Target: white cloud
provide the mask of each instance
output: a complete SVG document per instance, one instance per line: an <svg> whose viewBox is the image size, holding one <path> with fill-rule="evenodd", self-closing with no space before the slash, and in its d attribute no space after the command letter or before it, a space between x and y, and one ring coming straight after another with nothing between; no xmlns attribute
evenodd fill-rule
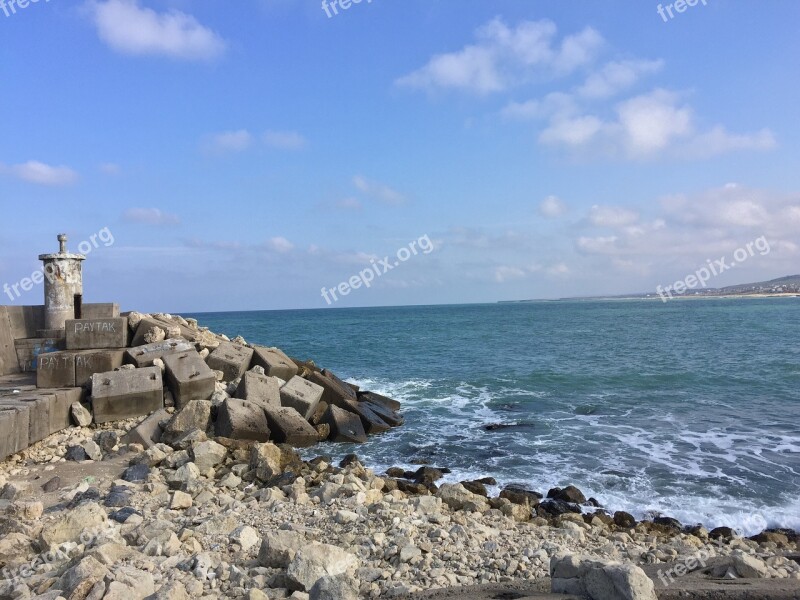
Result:
<svg viewBox="0 0 800 600"><path fill-rule="evenodd" d="M600 119L594 116L588 115L576 117L556 117L546 129L542 131L539 137L540 142L547 144L557 144L575 147L581 147L594 140L603 129L604 125Z"/></svg>
<svg viewBox="0 0 800 600"><path fill-rule="evenodd" d="M161 13L139 5L138 0L107 0L103 2L89 2L87 6L100 38L113 49L124 54L133 55L162 55L185 60L208 60L219 56L225 51L225 42L218 34L203 26L192 16L177 10Z"/></svg>
<svg viewBox="0 0 800 600"><path fill-rule="evenodd" d="M65 166L53 166L34 160L25 163L6 166L0 163L0 173L4 173L12 177L31 183L49 186L63 186L73 184L78 180L78 176L77 172L70 168Z"/></svg>
<svg viewBox="0 0 800 600"><path fill-rule="evenodd" d="M567 207L565 203L556 196L551 195L544 199L539 206L539 212L544 216L550 218L554 218L562 215L567 212Z"/></svg>
<svg viewBox="0 0 800 600"><path fill-rule="evenodd" d="M547 273L554 276L565 276L571 273L571 269L565 263L561 262L553 265L548 268Z"/></svg>
<svg viewBox="0 0 800 600"><path fill-rule="evenodd" d="M397 85L428 90L449 89L485 94L502 91L529 80L536 74L565 75L591 62L603 43L602 36L590 27L579 33L565 37L559 46L556 40L557 28L550 20L524 21L514 27L510 27L498 17L479 28L476 32L477 42L458 51L434 56L421 68L396 80Z"/></svg>
<svg viewBox="0 0 800 600"><path fill-rule="evenodd" d="M385 204L394 205L404 204L406 200L403 195L385 184L370 181L359 175L353 177L353 184L360 192Z"/></svg>
<svg viewBox="0 0 800 600"><path fill-rule="evenodd" d="M577 105L572 95L565 93L555 92L547 95L541 100L530 100L523 102L511 102L502 109L500 115L506 118L520 120L531 120L552 117L558 115L566 115L575 114L578 110Z"/></svg>
<svg viewBox="0 0 800 600"><path fill-rule="evenodd" d="M267 246L271 249L279 253L287 253L294 249L294 245L290 241L283 237L273 237L267 242Z"/></svg>
<svg viewBox="0 0 800 600"><path fill-rule="evenodd" d="M590 75L578 91L581 95L590 98L604 98L612 96L634 85L642 76L658 72L662 69L664 62L660 60L626 60L622 61L613 61L606 64L599 70Z"/></svg>
<svg viewBox="0 0 800 600"><path fill-rule="evenodd" d="M157 208L129 208L123 215L123 220L130 223L145 224L155 226L160 226L177 225L180 221L177 215L164 212Z"/></svg>
<svg viewBox="0 0 800 600"><path fill-rule="evenodd" d="M639 218L639 214L631 210L619 207L615 207L594 205L590 208L589 219L592 225L599 227L605 227L618 228L627 226L637 222Z"/></svg>
<svg viewBox="0 0 800 600"><path fill-rule="evenodd" d="M512 280L520 279L525 277L528 273L523 269L518 267L508 266L499 266L494 269L494 278L496 282L503 283Z"/></svg>
<svg viewBox="0 0 800 600"><path fill-rule="evenodd" d="M227 153L240 152L246 150L252 145L253 137L248 131L244 129L222 132L207 136L203 143L204 150L211 153Z"/></svg>
<svg viewBox="0 0 800 600"><path fill-rule="evenodd" d="M263 139L266 144L275 148L287 150L299 150L305 147L307 143L305 139L300 133L292 131L268 131L264 133Z"/></svg>
<svg viewBox="0 0 800 600"><path fill-rule="evenodd" d="M580 236L577 241L577 245L580 250L592 254L601 254L614 253L616 249L616 244L619 238L616 236L602 236L590 237Z"/></svg>
<svg viewBox="0 0 800 600"><path fill-rule="evenodd" d="M769 278L765 273L789 275L796 272L800 257L800 194L785 194L728 184L699 193L688 195L681 194L664 197L657 205L660 213L648 220L634 218L633 213L621 218L593 219L598 213L593 206L587 225L602 226L612 231L593 236L580 234L575 240L575 246L594 273L602 273L609 278L615 272L637 276L658 276L664 283L693 272L708 261L730 256L736 250L765 236L772 248L768 256L756 254L735 277L722 278L714 284L721 285Z"/></svg>
<svg viewBox="0 0 800 600"><path fill-rule="evenodd" d="M767 129L754 134L729 134L722 125L705 132L698 131L692 108L682 102L679 94L664 89L657 89L649 93L640 95L619 103L616 107L616 119L604 120L592 114L581 114L567 110L554 114L549 124L539 135L539 141L544 144L565 147L572 150L592 151L603 156L623 157L634 160L649 160L666 155L682 159L705 158L736 150L768 150L775 146L774 135Z"/></svg>

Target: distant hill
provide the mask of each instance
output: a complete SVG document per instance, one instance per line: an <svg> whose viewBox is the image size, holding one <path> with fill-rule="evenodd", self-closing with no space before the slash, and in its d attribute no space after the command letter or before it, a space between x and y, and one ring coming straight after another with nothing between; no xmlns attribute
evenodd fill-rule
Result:
<svg viewBox="0 0 800 600"><path fill-rule="evenodd" d="M738 295L779 294L800 295L800 273L762 282L741 284L719 288L698 288L690 290L683 294L677 294L672 292L674 297L716 297ZM658 298L658 294L655 292L596 297L584 297L562 298L562 300L578 300L635 298ZM521 300L499 301L501 303L536 302L537 300L532 299L528 300Z"/></svg>
<svg viewBox="0 0 800 600"><path fill-rule="evenodd" d="M758 291L773 290L777 290L770 293L781 293L782 290L788 293L795 293L800 292L800 275L792 275L764 282L735 285L722 288L715 290L721 294L735 294L758 293ZM784 290L778 288L789 288Z"/></svg>

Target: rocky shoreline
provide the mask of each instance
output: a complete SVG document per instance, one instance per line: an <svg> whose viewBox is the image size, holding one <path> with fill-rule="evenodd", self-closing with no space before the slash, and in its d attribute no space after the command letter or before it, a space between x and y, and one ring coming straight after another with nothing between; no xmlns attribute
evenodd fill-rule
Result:
<svg viewBox="0 0 800 600"><path fill-rule="evenodd" d="M602 598L647 598L689 573L704 572L709 579L782 580L800 585L799 540L797 532L768 530L748 539L727 528L686 527L667 516L639 522L626 512L609 513L573 485L542 493L510 485L491 498L492 479L442 484L446 470L426 465L412 472L399 467L375 474L352 453L339 462L326 455L304 461L286 440L241 439L220 435L219 416L249 373L266 376L257 366L239 377L217 380L212 400L181 403L153 416L75 426L49 436L0 464L0 598L92 599L275 598L361 598L399 597L439 588L520 582L548 582L553 591ZM205 357L226 338L205 332ZM371 397L372 402L384 402L385 415L402 422L392 401ZM308 374L327 374L306 361ZM325 428L316 423L318 438L331 436ZM136 315L137 325L151 316Z"/></svg>

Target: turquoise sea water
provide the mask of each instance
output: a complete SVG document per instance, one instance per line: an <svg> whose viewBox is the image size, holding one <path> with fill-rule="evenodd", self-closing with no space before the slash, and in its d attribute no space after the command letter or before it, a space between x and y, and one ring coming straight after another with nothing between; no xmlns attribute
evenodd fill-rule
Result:
<svg viewBox="0 0 800 600"><path fill-rule="evenodd" d="M626 510L640 517L655 510L689 523L736 525L752 532L760 524L800 528L800 298L754 300L630 301L570 301L509 304L197 314L201 324L232 337L241 334L250 342L278 346L295 357L308 358L353 382L403 401L406 425L357 447L325 444L313 450L338 456L356 451L370 467L409 466L417 459L453 469L451 480L493 475L501 484L519 481L542 493L557 485L574 484L612 510ZM516 427L487 431L488 424L508 424Z"/></svg>

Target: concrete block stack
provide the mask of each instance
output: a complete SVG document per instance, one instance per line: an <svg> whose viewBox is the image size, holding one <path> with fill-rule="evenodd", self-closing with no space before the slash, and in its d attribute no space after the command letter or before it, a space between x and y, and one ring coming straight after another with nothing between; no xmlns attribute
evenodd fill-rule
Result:
<svg viewBox="0 0 800 600"><path fill-rule="evenodd" d="M94 424L151 415L127 435L130 441L149 447L164 439L199 430L204 434L244 441L284 443L303 448L323 440L356 443L403 423L397 402L374 393L364 392L311 362L296 361L277 348L247 344L242 338L232 340L197 326L197 322L166 314L120 313L117 304L84 305L81 319L67 319L62 337L16 339L7 306L0 309L0 459L23 450L51 434L73 425L70 417L76 409L88 418L81 406L90 410ZM36 311L13 311L16 329L39 327L42 320ZM13 369L6 368L14 346L18 359ZM22 372L34 365L36 374L35 383Z"/></svg>

